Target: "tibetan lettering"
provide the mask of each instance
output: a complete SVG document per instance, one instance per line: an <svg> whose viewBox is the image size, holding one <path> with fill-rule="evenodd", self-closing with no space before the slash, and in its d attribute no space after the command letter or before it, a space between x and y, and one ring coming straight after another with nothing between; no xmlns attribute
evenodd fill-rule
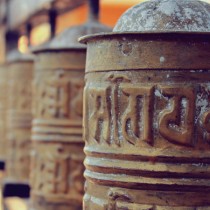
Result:
<svg viewBox="0 0 210 210"><path fill-rule="evenodd" d="M153 115L153 88L151 87L142 87L138 85L126 84L122 84L121 87L123 94L127 96L128 98L128 105L126 110L122 116L122 128L123 136L126 140L132 144L136 144L140 141L144 141L149 143L153 143L152 121Z"/></svg>
<svg viewBox="0 0 210 210"><path fill-rule="evenodd" d="M105 88L105 89L98 88L97 90L95 89L90 89L89 91L90 97L94 104L93 110L90 116L91 125L91 129L89 129L90 135L93 138L98 142L103 141L109 142L110 132L110 111L109 113L110 107L108 102L109 92L109 88Z"/></svg>
<svg viewBox="0 0 210 210"><path fill-rule="evenodd" d="M159 130L161 135L167 140L173 143L188 146L193 146L194 142L193 140L194 126L195 104L195 94L193 88L189 87L171 87L163 86L165 87L160 87L160 91L164 97L169 97L168 104L168 108L162 111L159 121Z"/></svg>
<svg viewBox="0 0 210 210"><path fill-rule="evenodd" d="M205 133L204 137L207 141L208 142L210 143L210 112L206 112L203 117L203 126L206 132Z"/></svg>

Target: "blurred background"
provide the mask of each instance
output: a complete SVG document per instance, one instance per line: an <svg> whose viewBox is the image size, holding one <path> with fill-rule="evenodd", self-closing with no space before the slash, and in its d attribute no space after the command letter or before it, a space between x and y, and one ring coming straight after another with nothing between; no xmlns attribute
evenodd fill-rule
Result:
<svg viewBox="0 0 210 210"><path fill-rule="evenodd" d="M0 0L0 64L5 61L6 53L5 35L10 31L15 31L20 34L18 44L19 51L23 53L27 52L29 42L31 46L37 46L49 40L51 36L50 14L53 10L56 14L56 24L55 33L58 34L70 26L81 24L85 22L87 18L88 8L86 0ZM112 27L114 26L121 15L129 8L134 5L144 1L145 0L101 0L100 22ZM18 198L9 198L4 200L4 204L8 210L29 210L25 202ZM4 210L1 204L0 206L0 210ZM210 0L202 0L209 3L210 3ZM0 180L3 176L3 173L0 174ZM0 196L1 202L2 205L2 196ZM30 30L30 36L27 35Z"/></svg>
<svg viewBox="0 0 210 210"><path fill-rule="evenodd" d="M27 46L30 41L32 46L36 46L41 44L49 39L50 35L50 27L48 15L50 8L54 7L57 13L56 23L57 21L56 31L56 35L62 31L67 27L75 25L84 23L86 19L88 10L87 11L87 7L86 0L0 0L0 44L2 45L5 43L3 39L5 31L10 30L18 30L21 35L19 41L19 50L23 52L27 51ZM129 8L134 5L146 0L101 0L101 10L100 21L105 24L109 26L113 27L121 15ZM25 27L30 22L31 31L30 40L23 34L26 34ZM5 57L5 51L3 47L0 47L0 62L4 61ZM210 0L202 0L209 3L210 3Z"/></svg>
<svg viewBox="0 0 210 210"><path fill-rule="evenodd" d="M62 31L66 28L74 25L81 24L85 22L87 17L88 9L87 5L85 0L0 0L0 44L2 45L5 43L3 39L4 38L3 34L8 30L18 30L21 35L19 41L19 50L24 53L27 49L28 43L30 42L32 46L36 46L41 44L46 41L50 38L50 27L48 13L51 7L54 7L57 13L56 23L56 35ZM100 18L101 22L109 26L113 27L120 16L130 7L140 2L143 2L143 0L101 0L101 13ZM25 26L30 23L31 30L30 41L26 35ZM0 58L0 62L5 59L5 51L3 47L1 47Z"/></svg>

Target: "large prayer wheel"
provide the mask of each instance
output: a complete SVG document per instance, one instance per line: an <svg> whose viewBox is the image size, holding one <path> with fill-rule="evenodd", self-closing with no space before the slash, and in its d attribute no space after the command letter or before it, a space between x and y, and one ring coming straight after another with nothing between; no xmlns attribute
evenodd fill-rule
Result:
<svg viewBox="0 0 210 210"><path fill-rule="evenodd" d="M86 146L85 147L86 158L85 163L86 190L84 198L84 210L114 210L121 209L138 210L142 209L147 210L199 210L210 209L210 85L210 4L195 0L152 0L133 7L121 17L112 33L85 37L80 41L87 43L87 54L86 83L84 97L84 125Z"/></svg>
<svg viewBox="0 0 210 210"><path fill-rule="evenodd" d="M34 82L34 100L33 107L34 111L33 130L32 141L33 139L33 156L31 176L31 183L32 189L31 193L33 209L38 210L82 210L82 200L84 192L84 175L83 177L84 168L83 164L84 158L83 147L84 149L84 142L82 136L82 125L84 76L86 56L86 46L78 43L77 39L82 35L104 31L109 31L106 27L98 23L99 0L94 0L95 4L91 6L91 10L89 22L84 25L75 27L68 29L45 46L35 51L36 56Z"/></svg>
<svg viewBox="0 0 210 210"><path fill-rule="evenodd" d="M33 56L21 54L18 50L14 50L9 53L7 63L8 80L7 89L7 154L6 169L5 190L10 192L10 196L17 196L22 195L29 194L29 181L31 142L31 130L32 112L31 108L32 96L32 88L33 66Z"/></svg>

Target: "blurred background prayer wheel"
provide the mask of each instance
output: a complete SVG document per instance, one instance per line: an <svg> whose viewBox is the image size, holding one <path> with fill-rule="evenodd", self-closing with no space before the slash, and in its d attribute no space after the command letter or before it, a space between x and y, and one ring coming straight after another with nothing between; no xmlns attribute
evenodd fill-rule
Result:
<svg viewBox="0 0 210 210"><path fill-rule="evenodd" d="M78 43L77 39L83 35L104 31L110 31L109 29L98 22L99 8L99 0L89 1L90 7L90 12L89 21L85 24L81 26L76 26L66 30L46 45L35 51L36 57L35 68L33 108L34 112L33 129L32 128L33 152L31 178L31 184L32 188L31 193L33 210L82 210L82 201L84 190L84 179L83 175L84 169L83 163L84 159L83 146L84 148L84 142L82 138L82 117L84 78L86 55L86 46Z"/></svg>
<svg viewBox="0 0 210 210"><path fill-rule="evenodd" d="M6 64L1 64L0 67L0 145L1 143L0 152L0 170L2 170L3 171L5 167L6 154L7 148L6 133L6 129L7 103L7 73L8 73Z"/></svg>
<svg viewBox="0 0 210 210"><path fill-rule="evenodd" d="M84 198L84 210L113 210L118 209L143 210L193 210L210 209L210 84L210 4L195 0L152 0L136 6L127 11L119 20L113 33L91 36L81 39L82 43L87 43L87 54L86 83L84 97L85 108L84 119L85 136L86 144L85 148L86 158L85 162L86 192Z"/></svg>
<svg viewBox="0 0 210 210"><path fill-rule="evenodd" d="M16 196L18 197L29 198L29 181L31 142L31 131L32 111L31 107L32 97L32 88L33 66L33 56L25 54L21 54L17 49L13 49L8 53L7 62L8 81L7 98L7 149L6 172L6 177L4 182L3 191L3 197L12 197ZM13 33L9 35L9 40L17 43L18 35Z"/></svg>

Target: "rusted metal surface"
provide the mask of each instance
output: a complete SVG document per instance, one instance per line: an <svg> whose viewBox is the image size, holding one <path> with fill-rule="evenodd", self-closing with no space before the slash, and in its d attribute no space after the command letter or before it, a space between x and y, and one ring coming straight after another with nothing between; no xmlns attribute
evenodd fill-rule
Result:
<svg viewBox="0 0 210 210"><path fill-rule="evenodd" d="M37 54L37 58L35 70L34 89L34 109L33 132L32 141L33 139L33 156L31 178L31 183L32 189L31 194L34 209L39 210L50 209L57 209L66 210L75 209L80 210L82 202L84 177L83 176L83 164L84 156L83 151L82 128L82 103L83 83L85 60L85 49L75 50L67 52L62 51L58 52L54 51L41 53Z"/></svg>
<svg viewBox="0 0 210 210"><path fill-rule="evenodd" d="M155 0L151 0L149 4L146 2L137 5L123 14L123 15L119 20L115 26L114 31L123 31L127 31L131 32L136 31L140 32L141 31L145 32L146 31L181 31L199 32L210 31L210 25L209 21L210 17L209 10L210 12L210 4L200 1L189 0L181 1L169 1Z"/></svg>
<svg viewBox="0 0 210 210"><path fill-rule="evenodd" d="M8 27L10 30L15 29L20 27L26 23L29 22L33 22L33 26L39 24L43 22L47 22L48 18L48 13L49 9L53 6L57 11L58 13L62 13L75 8L85 3L85 0L79 0L75 1L71 0L26 0L28 1L22 0L12 0L9 2Z"/></svg>
<svg viewBox="0 0 210 210"><path fill-rule="evenodd" d="M30 157L31 139L31 119L32 121L31 104L32 99L31 97L32 87L33 65L33 57L24 55L15 50L11 52L10 51L7 62L8 81L7 104L7 140L8 146L6 168L7 179L6 180L7 183L22 184L29 184Z"/></svg>
<svg viewBox="0 0 210 210"><path fill-rule="evenodd" d="M82 40L88 44L87 52L86 81L84 96L84 135L86 143L85 150L86 156L85 163L86 169L85 173L86 184L83 209L88 210L142 209L161 210L172 209L181 210L210 209L210 172L209 168L210 160L210 105L209 95L210 65L209 60L210 44L209 31L199 26L197 32L191 32L191 27L196 21L199 16L193 18L188 14L189 20L183 13L179 14L170 10L170 14L173 18L168 17L168 23L161 19L163 25L157 29L145 28L146 34L142 28L138 29L136 21L127 22L130 18L129 13L121 19L115 29L115 33L87 37ZM206 12L204 8L208 9L208 5L192 0L181 1L177 0L167 0L165 1L152 1L142 4L142 8L147 8L144 12L150 14L156 18L160 15L158 5L162 7L168 5L169 9L176 8L177 5L188 3L191 13L202 12L201 21L206 18ZM164 33L165 27L171 24L170 20L180 20L183 16L179 32L172 29ZM135 12L135 18L141 22L141 4ZM150 10L155 2L159 2L155 10ZM130 30L129 34L124 32L128 30L128 26ZM133 30L128 24L134 25Z"/></svg>
<svg viewBox="0 0 210 210"><path fill-rule="evenodd" d="M121 33L105 34L100 34L93 37L87 35L86 40L91 48L88 53L87 58L88 56L87 68L89 72L102 71L110 71L114 69L121 71L133 69L137 70L140 69L148 69L153 68L166 70L171 69L175 69L179 70L186 69L208 69L210 66L209 55L210 57L209 47L209 43L199 42L200 38L208 39L209 34L202 33L176 32L166 33L162 32L158 33L147 32L143 33L126 33L122 35ZM196 44L188 42L188 36L193 38L195 40ZM132 40L139 36L139 43ZM122 46L117 47L115 46L122 42ZM174 51L180 53L178 58ZM96 57L98 58L103 57L103 59L90 59ZM115 59L112 60L113 56L110 51L115 55ZM132 57L126 56L131 54L136 56ZM151 55L151 48L155 52ZM122 52L126 55L122 58ZM171 49L166 51L167 47ZM165 45L162 44L165 40ZM103 47L103 52L100 51ZM106 61L111 60L111 63ZM150 40L157 40L154 42ZM124 38L126 42L123 42ZM201 52L203 53L201 57Z"/></svg>
<svg viewBox="0 0 210 210"><path fill-rule="evenodd" d="M99 1L95 1L94 7L88 23L68 29L58 36L53 39L50 43L35 51L37 58L35 64L34 95L34 101L33 110L34 108L33 133L32 137L33 143L33 156L31 178L31 184L32 188L31 192L33 208L37 210L82 210L82 200L84 192L84 167L83 163L84 159L84 152L83 154L84 142L82 136L83 97L84 79L86 56L86 46L78 43L77 39L82 35L102 31L111 31L108 28L99 24L97 19L99 10Z"/></svg>

